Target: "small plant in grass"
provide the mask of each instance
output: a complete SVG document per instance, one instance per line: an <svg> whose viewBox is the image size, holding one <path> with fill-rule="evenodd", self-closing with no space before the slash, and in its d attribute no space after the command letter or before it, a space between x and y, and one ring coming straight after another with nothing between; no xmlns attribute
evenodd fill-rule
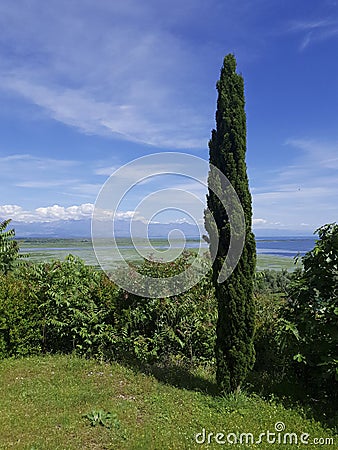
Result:
<svg viewBox="0 0 338 450"><path fill-rule="evenodd" d="M115 428L119 428L120 424L116 414L112 414L111 412L105 412L105 411L101 409L99 410L94 410L83 416L86 418L90 421L91 426L95 426L100 425L104 427L110 429L113 425Z"/></svg>
<svg viewBox="0 0 338 450"><path fill-rule="evenodd" d="M222 397L223 401L224 408L227 413L234 413L236 412L241 415L250 410L251 404L250 399L246 393L241 391L233 392L226 395Z"/></svg>

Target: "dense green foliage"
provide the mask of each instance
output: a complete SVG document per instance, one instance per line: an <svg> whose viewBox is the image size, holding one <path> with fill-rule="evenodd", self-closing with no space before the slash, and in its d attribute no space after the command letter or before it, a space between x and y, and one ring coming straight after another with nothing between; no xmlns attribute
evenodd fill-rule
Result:
<svg viewBox="0 0 338 450"><path fill-rule="evenodd" d="M291 279L293 279L294 275L284 269L279 271L268 269L263 269L265 270L255 272L254 286L254 290L256 294L263 293L286 293L289 284Z"/></svg>
<svg viewBox="0 0 338 450"><path fill-rule="evenodd" d="M338 224L327 224L317 230L319 237L314 248L305 255L302 259L304 269L296 274L295 278L289 289L289 297L282 314L285 319L293 323L297 330L300 338L289 343L294 355L297 376L313 390L323 390L332 395L332 387L337 396L338 366Z"/></svg>
<svg viewBox="0 0 338 450"><path fill-rule="evenodd" d="M128 354L147 362L172 359L189 362L213 362L217 316L217 306L210 275L190 290L178 296L154 299L143 298L121 290L101 272L87 266L79 259L70 256L61 262L33 264L29 263L20 266L14 272L0 276L0 357L26 355L50 352L68 353L73 351L88 356L103 356L121 358ZM274 309L278 303L269 293L280 292L276 287L284 285L286 276L283 272L257 272L256 304L260 310L258 326L266 335L270 318L269 309ZM189 254L185 253L174 263L163 264L146 260L137 270L154 277L171 276L184 270L189 264ZM265 340L257 342L259 355L265 355ZM206 258L201 264L210 264Z"/></svg>
<svg viewBox="0 0 338 450"><path fill-rule="evenodd" d="M138 297L119 288L103 273L85 265L82 261L70 255L63 261L35 264L27 262L17 266L6 274L0 272L0 358L34 355L44 353L75 353L89 357L134 361L143 363L188 366L214 363L217 314L217 305L211 272L190 290L177 296L153 299ZM254 370L246 380L265 394L276 392L282 395L292 391L297 392L298 399L318 402L314 406L333 415L334 396L331 391L334 386L337 367L337 252L337 225L327 225L318 230L320 238L314 249L303 258L304 270L297 270L293 274L268 270L256 272L254 285L255 319L255 341L256 359ZM170 277L185 270L191 262L191 254L185 252L179 259L167 264L146 260L136 270L154 277ZM210 265L208 257L201 259L200 263ZM131 279L133 268L126 275Z"/></svg>
<svg viewBox="0 0 338 450"><path fill-rule="evenodd" d="M39 309L40 304L35 292L39 289L36 284L28 279L10 273L6 275L0 273L0 359L10 356L23 356L40 353L42 349L42 322L41 313Z"/></svg>
<svg viewBox="0 0 338 450"><path fill-rule="evenodd" d="M14 239L15 235L15 229L6 230L6 229L11 221L11 219L1 221L0 226L0 273L7 273L13 269L19 257L19 247L17 241Z"/></svg>
<svg viewBox="0 0 338 450"><path fill-rule="evenodd" d="M103 274L87 266L79 259L69 256L64 262L56 261L50 264L31 264L23 265L14 272L1 278L0 299L0 315L1 319L0 338L2 356L12 356L42 352L70 352L76 349L79 353L91 356L100 354L111 345L114 335L112 331L112 306L115 291L106 288L105 279Z"/></svg>
<svg viewBox="0 0 338 450"><path fill-rule="evenodd" d="M105 274L86 265L80 260L70 255L65 261L40 264L27 264L17 268L15 272L0 277L0 357L28 355L43 352L56 352L69 353L75 351L81 355L114 358L123 358L129 355L148 362L156 360L172 358L182 361L211 361L213 357L215 336L214 330L217 314L212 286L208 278L204 279L191 290L176 297L153 299L138 297L122 290L109 280ZM169 276L180 271L189 264L189 258L186 253L177 262L165 264L146 260L138 269L153 276ZM208 264L207 260L200 263Z"/></svg>
<svg viewBox="0 0 338 450"><path fill-rule="evenodd" d="M214 361L215 327L217 319L217 311L213 288L210 282L210 278L206 277L188 291L176 296L161 298L144 298L125 292L123 294L123 300L118 302L117 322L118 334L124 336L124 351L128 350L137 357L147 361L172 358L194 362ZM191 255L186 251L175 262L163 263L147 260L138 268L139 272L154 278L171 277L183 272L189 267ZM211 264L206 258L201 258L201 264Z"/></svg>
<svg viewBox="0 0 338 450"><path fill-rule="evenodd" d="M212 131L212 136L209 143L210 155L210 163L221 171L231 183L238 196L244 211L245 219L245 241L241 258L234 271L226 281L220 284L217 279L229 249L231 235L229 217L220 200L210 188L212 171L209 176L209 193L207 198L208 210L206 214L206 229L211 237L214 233L209 216L209 210L215 221L219 236L217 252L210 248L212 254L217 253L213 265L213 280L218 306L218 314L216 348L217 374L217 381L223 392L229 392L237 390L254 364L254 347L253 343L254 329L254 322L253 279L255 270L256 252L254 236L251 230L252 217L251 196L249 190L245 159L246 149L246 117L244 107L244 82L242 76L236 73L236 61L234 55L230 54L225 57L219 80L217 84L218 96L216 118L216 129ZM213 179L213 183L222 183ZM222 186L226 197L226 188Z"/></svg>

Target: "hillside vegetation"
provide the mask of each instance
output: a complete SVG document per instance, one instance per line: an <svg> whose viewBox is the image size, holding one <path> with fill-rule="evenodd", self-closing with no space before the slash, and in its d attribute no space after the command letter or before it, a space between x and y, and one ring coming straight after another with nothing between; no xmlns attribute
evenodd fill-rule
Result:
<svg viewBox="0 0 338 450"><path fill-rule="evenodd" d="M298 445L287 443L275 448L289 449L313 447L314 438L328 443L319 447L332 449L333 433L314 421L305 419L304 412L286 409L272 398L264 400L257 396L243 393L218 398L210 393L215 387L213 379L201 370L188 374L177 369L164 372L149 366L147 375L135 367L128 367L115 363L108 364L71 356L58 355L5 360L0 367L0 449L72 450L117 449L173 450L206 448L219 448L219 444L214 441L216 434L222 432L230 442L235 443L235 435L245 443L247 438L243 433L252 433L256 443L260 434L269 431L277 434L275 428L277 423L285 425L285 432L280 433L284 440L284 433L296 433ZM210 438L211 445L196 443L196 435L203 432L203 427L208 433L215 433ZM271 448L264 437L261 444L244 445L239 448ZM299 443L302 433L309 433L308 445ZM94 415L100 411L103 422L95 421ZM203 434L198 436L199 443L203 441Z"/></svg>
<svg viewBox="0 0 338 450"><path fill-rule="evenodd" d="M256 363L237 394L219 395L219 388L215 383L215 329L217 318L217 307L210 275L204 278L190 290L177 296L153 299L138 297L119 288L105 274L90 267L71 255L64 260L37 264L17 260L17 248L6 258L7 241L14 237L3 233L0 248L2 267L0 275L0 380L0 448L45 449L92 448L195 448L194 436L204 429L210 432L250 432L255 435L273 429L276 422L284 422L287 431L310 433L310 437L329 438L337 425L337 305L338 225L332 224L321 228L316 246L302 258L303 269L291 273L267 270L256 273L254 291L256 314L254 339ZM146 260L137 270L155 277L165 277L180 273L190 264L191 254L185 253L173 263L164 264ZM209 264L207 259L200 264Z"/></svg>

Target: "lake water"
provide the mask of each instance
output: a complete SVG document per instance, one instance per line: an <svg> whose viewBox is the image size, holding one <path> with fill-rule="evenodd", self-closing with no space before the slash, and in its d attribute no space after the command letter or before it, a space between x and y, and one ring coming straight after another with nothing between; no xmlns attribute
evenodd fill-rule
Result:
<svg viewBox="0 0 338 450"><path fill-rule="evenodd" d="M283 257L294 257L298 255L298 254L302 256L314 247L317 238L314 235L309 237L275 237L263 238L265 237L256 238L256 245L258 254L262 254L278 256Z"/></svg>
<svg viewBox="0 0 338 450"><path fill-rule="evenodd" d="M316 238L317 237L311 236L309 237L257 237L256 242L258 258L258 268L260 269L268 267L278 269L285 268L293 270L293 258L298 255L302 256L314 247ZM70 253L83 259L86 263L95 266L99 266L90 239L27 239L25 240L19 240L20 247L22 253L29 253L31 260L38 261L48 261L54 259L63 259ZM120 252L128 261L135 261L141 258L139 254L135 249L130 239L124 238L117 239ZM106 261L114 267L116 264L116 249L109 240L101 240L99 247L100 258ZM182 240L172 241L172 255L177 254L177 249L186 248L197 250L200 244L203 249L208 250L208 245L205 241L201 242L195 238L191 238L186 241L185 246ZM151 250L145 240L140 239L136 239L136 243L138 250L146 256L151 255ZM151 243L156 250L165 251L168 247L168 242L164 239L151 239Z"/></svg>

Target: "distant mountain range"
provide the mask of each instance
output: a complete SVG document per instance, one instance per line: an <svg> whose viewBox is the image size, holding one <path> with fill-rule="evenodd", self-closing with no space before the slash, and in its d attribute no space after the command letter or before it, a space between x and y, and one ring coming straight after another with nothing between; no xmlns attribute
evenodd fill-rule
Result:
<svg viewBox="0 0 338 450"><path fill-rule="evenodd" d="M29 223L12 221L10 225L15 229L17 238L89 238L91 235L91 219L82 219L80 220L62 220L50 222L39 222ZM181 223L170 223L166 224L158 223L153 223L149 225L149 237L167 237L170 231L172 231L172 238L180 237L180 232L187 237L199 237L199 231L197 226L186 222ZM307 230L299 230L263 228L254 230L256 237L291 236L312 236ZM130 237L130 221L120 219L115 222L115 231L116 237ZM133 232L134 237L145 237L145 226L142 222L134 221ZM101 222L100 227L101 237L111 237L111 224L105 222ZM171 230L179 230L179 232L174 232Z"/></svg>
<svg viewBox="0 0 338 450"><path fill-rule="evenodd" d="M10 227L15 229L17 238L87 238L91 236L91 219L82 219L80 220L62 220L50 222L39 222L29 223L12 221ZM197 226L186 222L181 223L170 223L168 224L154 223L149 224L149 237L167 237L170 231L175 229L180 231L176 233L176 237L180 237L180 232L187 237L199 237L199 231ZM119 220L115 222L115 233L116 237L126 237L130 236L130 220ZM134 221L133 230L134 237L145 237L145 226L142 222ZM100 222L100 237L111 237L111 224L106 222ZM172 236L175 237L175 231Z"/></svg>

